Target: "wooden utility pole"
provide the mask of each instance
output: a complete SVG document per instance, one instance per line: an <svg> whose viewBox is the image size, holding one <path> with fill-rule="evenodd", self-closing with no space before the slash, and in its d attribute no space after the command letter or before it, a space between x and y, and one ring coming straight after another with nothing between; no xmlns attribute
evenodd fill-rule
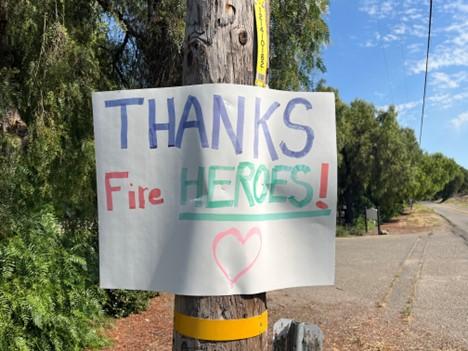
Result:
<svg viewBox="0 0 468 351"><path fill-rule="evenodd" d="M254 0L187 0L186 31L185 38L183 76L183 84L187 85L207 83L233 83L247 85L254 85L257 63L254 4ZM267 309L266 302L266 292L254 295L206 296L200 297L175 295L175 314L209 320L219 320L244 319L261 315ZM267 347L267 332L254 337L240 340L224 341L211 341L191 338L181 335L174 329L173 351L265 351ZM264 3L268 11L268 0Z"/></svg>

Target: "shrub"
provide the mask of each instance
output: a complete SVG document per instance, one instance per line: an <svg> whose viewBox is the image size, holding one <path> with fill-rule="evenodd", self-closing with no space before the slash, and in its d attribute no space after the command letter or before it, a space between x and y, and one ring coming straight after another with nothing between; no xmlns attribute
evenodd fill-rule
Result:
<svg viewBox="0 0 468 351"><path fill-rule="evenodd" d="M107 290L107 298L104 307L106 313L110 315L118 318L127 316L132 313L144 311L148 306L149 298L153 297L157 295L157 293L149 292L134 291L124 290Z"/></svg>
<svg viewBox="0 0 468 351"><path fill-rule="evenodd" d="M0 241L0 350L80 350L86 347L96 347L105 345L105 341L98 333L104 319L100 303L104 294L93 284L94 274L89 272L89 260L80 254L83 250L83 243L90 234L86 229L80 229L70 238L54 216L51 209L46 208L33 215L19 218L12 233Z"/></svg>

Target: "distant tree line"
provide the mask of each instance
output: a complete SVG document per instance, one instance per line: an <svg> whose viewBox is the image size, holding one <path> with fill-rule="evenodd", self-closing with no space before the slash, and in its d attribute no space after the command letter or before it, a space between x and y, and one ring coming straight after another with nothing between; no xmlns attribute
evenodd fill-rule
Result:
<svg viewBox="0 0 468 351"><path fill-rule="evenodd" d="M406 207L419 200L440 200L444 201L458 193L468 193L468 171L449 158L440 153L429 154L420 148L413 130L399 126L396 108L391 106L385 110L380 110L370 103L359 99L347 104L342 101L337 90L326 86L324 82L319 82L316 88L319 91L331 91L335 93L338 155L338 207L345 212L345 224L353 225L363 214L365 208L374 207L379 208L383 220L387 220L398 214Z"/></svg>
<svg viewBox="0 0 468 351"><path fill-rule="evenodd" d="M185 1L161 0L140 1L120 0L63 0L23 1L1 0L0 5L0 336L0 350L76 350L106 344L100 331L105 315L122 316L145 307L149 294L123 291L103 291L98 288L98 256L95 167L91 99L93 91L180 85L184 26ZM411 130L399 127L395 108L380 112L370 103L358 100L346 105L336 93L338 158L339 168L339 207L346 206L346 221L353 225L366 206L378 206L386 219L399 212L412 200L446 198L457 192L468 191L468 173L453 161L440 154L429 155L421 151ZM290 90L334 90L320 83L317 87L310 77L313 70L325 70L319 51L328 42L329 34L323 15L328 6L328 0L289 0L271 2L271 88Z"/></svg>

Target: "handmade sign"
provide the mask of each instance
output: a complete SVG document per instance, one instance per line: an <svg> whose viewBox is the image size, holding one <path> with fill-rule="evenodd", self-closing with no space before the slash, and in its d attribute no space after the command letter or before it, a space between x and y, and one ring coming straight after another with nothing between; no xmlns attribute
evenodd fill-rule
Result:
<svg viewBox="0 0 468 351"><path fill-rule="evenodd" d="M333 284L336 205L336 148L334 98L333 93L285 92L249 86L221 84L169 88L104 92L92 94L96 145L99 224L100 277L102 288L115 288L166 291L186 295L213 295L250 294L288 287Z"/></svg>

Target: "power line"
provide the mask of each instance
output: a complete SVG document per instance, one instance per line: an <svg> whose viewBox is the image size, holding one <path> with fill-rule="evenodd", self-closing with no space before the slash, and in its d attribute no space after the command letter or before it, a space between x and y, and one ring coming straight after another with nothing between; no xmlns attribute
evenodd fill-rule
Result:
<svg viewBox="0 0 468 351"><path fill-rule="evenodd" d="M428 69L429 57L430 43L431 35L432 13L432 0L430 0L429 19L428 33L427 46L426 59L425 72L424 87L422 105L421 119L420 126L419 140L419 144L421 147L422 136L424 117L425 107L426 93L427 85Z"/></svg>

